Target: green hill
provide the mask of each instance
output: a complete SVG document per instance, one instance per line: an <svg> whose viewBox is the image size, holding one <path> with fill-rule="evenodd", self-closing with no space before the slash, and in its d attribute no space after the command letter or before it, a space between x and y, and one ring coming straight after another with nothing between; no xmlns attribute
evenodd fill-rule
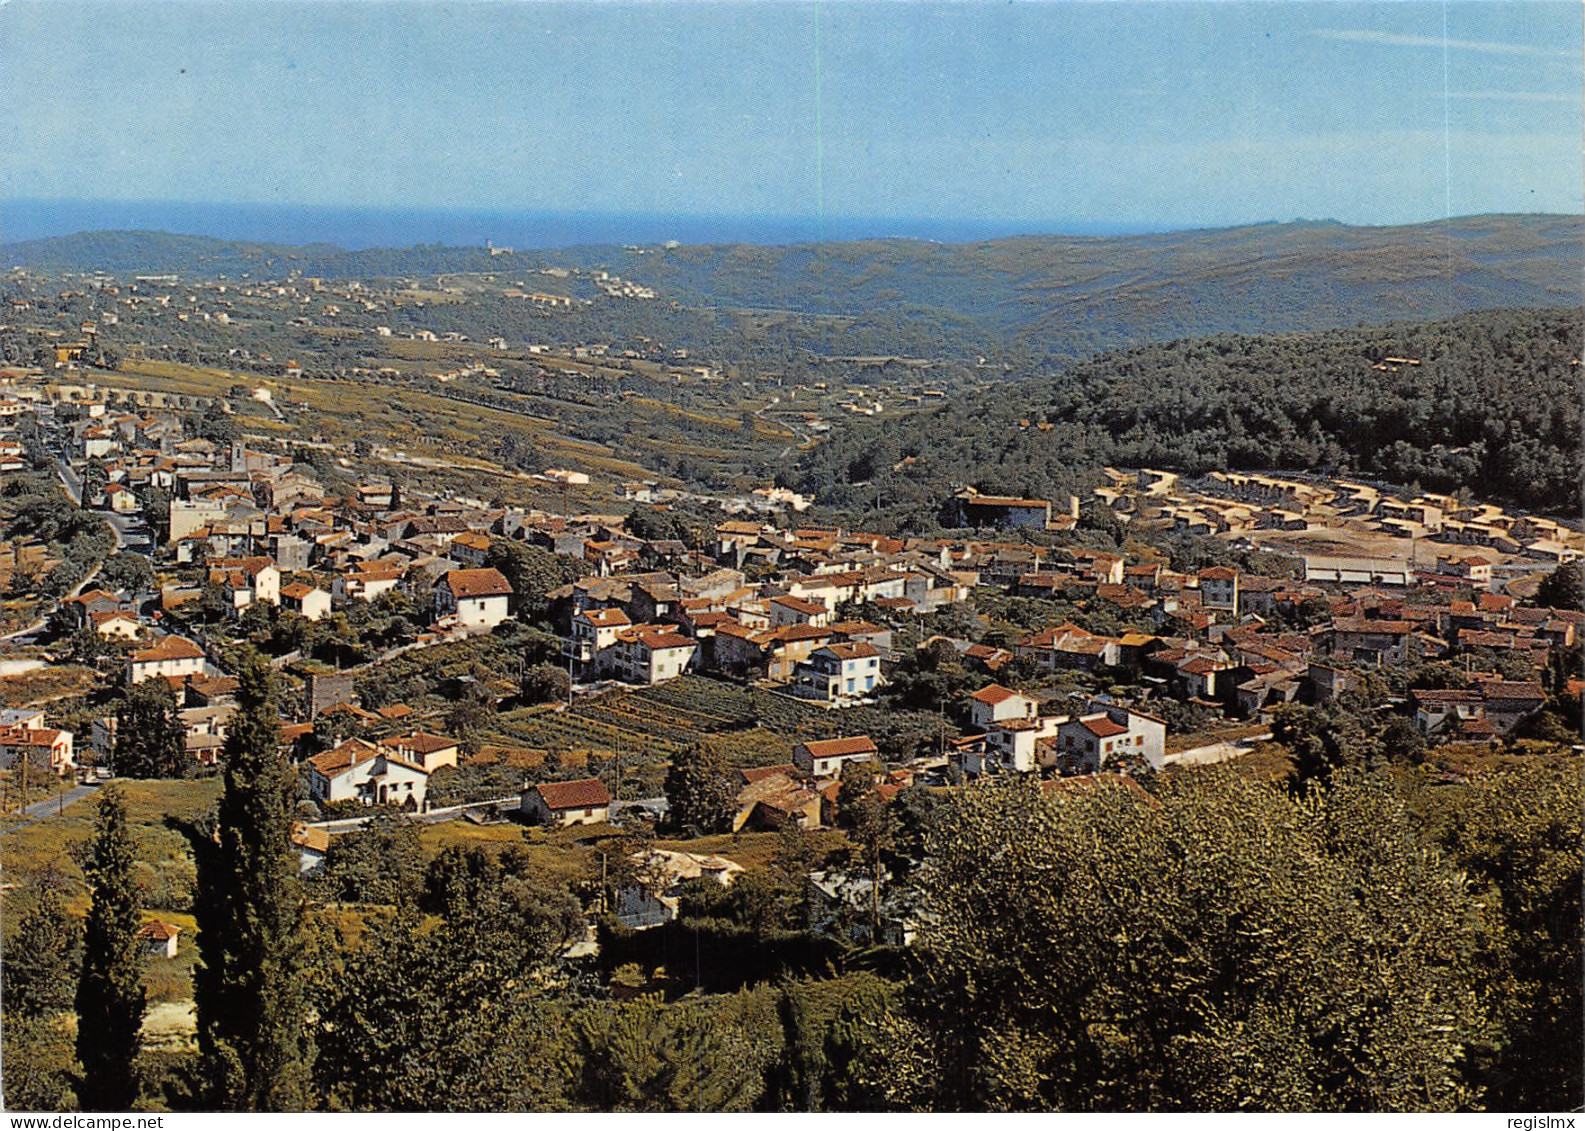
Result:
<svg viewBox="0 0 1585 1131"><path fill-rule="evenodd" d="M53 270L282 276L291 271L329 278L415 276L467 271L523 271L545 266L600 268L656 289L662 299L709 310L746 339L782 354L990 357L1023 369L1043 363L1062 364L1106 350L1185 336L1278 332L1441 317L1479 309L1573 305L1585 300L1578 263L1585 218L1525 215L1471 217L1411 226L1372 229L1308 222L1109 238L1036 235L965 244L880 240L782 246L730 245L634 248L600 247L517 253L510 261L492 259L483 248L420 247L349 252L323 244L304 247L241 243L147 232L97 232L0 246L0 264Z"/></svg>
<svg viewBox="0 0 1585 1131"><path fill-rule="evenodd" d="M1289 469L1359 474L1446 491L1469 488L1479 497L1504 499L1539 510L1578 515L1580 493L1581 309L1486 311L1438 321L1285 335L1223 336L1168 342L1102 355L1059 374L984 387L907 423L855 420L842 423L826 442L805 454L793 479L825 503L855 511L876 505L913 524L928 524L955 486L969 483L988 493L1051 496L1093 484L1100 466L1153 466L1199 473L1214 469Z"/></svg>

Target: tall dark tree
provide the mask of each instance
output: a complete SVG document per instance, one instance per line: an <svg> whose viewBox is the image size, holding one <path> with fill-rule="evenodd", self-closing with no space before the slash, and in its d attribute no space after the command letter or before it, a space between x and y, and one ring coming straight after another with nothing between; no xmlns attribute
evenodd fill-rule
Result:
<svg viewBox="0 0 1585 1131"><path fill-rule="evenodd" d="M146 1004L143 983L143 952L138 936L142 899L133 875L134 853L124 796L113 784L100 795L96 820L96 835L83 866L92 898L86 928L82 971L75 998L78 1017L77 1054L84 1070L77 1092L84 1111L129 1111L138 1095L136 1068L140 1047L140 1033Z"/></svg>
<svg viewBox="0 0 1585 1131"><path fill-rule="evenodd" d="M204 1100L217 1110L294 1111L309 1107L308 1085L314 1051L306 1019L306 974L302 943L305 907L291 835L297 783L282 746L273 675L257 653L248 648L238 664L238 710L231 720L225 751L224 789L211 835L193 835L198 874L195 906L201 961L193 977Z"/></svg>
<svg viewBox="0 0 1585 1131"><path fill-rule="evenodd" d="M119 776L133 778L183 778L193 776L195 761L185 748L185 729L179 716L176 699L168 683L162 679L148 679L132 685L116 712L117 727L113 758L114 772Z"/></svg>

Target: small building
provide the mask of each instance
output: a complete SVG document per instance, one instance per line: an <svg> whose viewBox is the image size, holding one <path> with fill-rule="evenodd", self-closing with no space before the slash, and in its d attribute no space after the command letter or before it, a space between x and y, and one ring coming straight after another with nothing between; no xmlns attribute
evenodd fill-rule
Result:
<svg viewBox="0 0 1585 1131"><path fill-rule="evenodd" d="M137 937L143 947L146 954L153 957L172 959L178 955L180 927L156 919L146 923L137 931Z"/></svg>
<svg viewBox="0 0 1585 1131"><path fill-rule="evenodd" d="M449 737L417 730L380 740L377 746L392 753L404 762L419 766L427 773L432 773L444 766L457 766L460 753L460 746L458 741Z"/></svg>
<svg viewBox="0 0 1585 1131"><path fill-rule="evenodd" d="M1202 608L1236 612L1238 607L1239 575L1237 570L1227 567L1215 566L1200 570L1198 576Z"/></svg>
<svg viewBox="0 0 1585 1131"><path fill-rule="evenodd" d="M864 762L879 759L878 746L866 735L825 740L812 740L796 745L793 753L794 765L804 773L823 778L839 776L843 764L851 761Z"/></svg>
<svg viewBox="0 0 1585 1131"><path fill-rule="evenodd" d="M1057 727L1057 763L1065 772L1092 774L1104 768L1112 761L1129 756L1139 756L1159 770L1164 763L1166 724L1153 716L1116 705L1092 704L1090 711Z"/></svg>
<svg viewBox="0 0 1585 1131"><path fill-rule="evenodd" d="M509 613L509 602L513 591L507 579L496 568L452 570L444 574L434 591L436 617L455 616L458 623L466 627L492 628L506 619Z"/></svg>
<svg viewBox="0 0 1585 1131"><path fill-rule="evenodd" d="M138 640L144 630L135 615L123 610L89 613L91 625L98 635L107 639L124 640Z"/></svg>
<svg viewBox="0 0 1585 1131"><path fill-rule="evenodd" d="M286 585L280 591L281 607L311 621L317 621L330 614L332 603L331 594L317 587L300 582Z"/></svg>
<svg viewBox="0 0 1585 1131"><path fill-rule="evenodd" d="M396 754L353 737L330 750L309 759L309 791L311 799L321 802L357 801L366 806L390 805L413 811L422 811L426 805L428 773L422 766L406 761Z"/></svg>
<svg viewBox="0 0 1585 1131"><path fill-rule="evenodd" d="M523 791L519 810L530 823L562 827L600 823L607 820L612 799L605 785L597 779L582 779L573 781L541 783Z"/></svg>
<svg viewBox="0 0 1585 1131"><path fill-rule="evenodd" d="M183 637L172 635L162 638L147 648L134 652L130 660L128 680L134 684L150 678L163 677L179 677L204 674L206 666L205 654L195 643Z"/></svg>
<svg viewBox="0 0 1585 1131"><path fill-rule="evenodd" d="M993 683L969 696L969 704L971 724L979 730L988 730L995 724L1017 719L1035 719L1038 714L1038 704L1034 699L1000 685Z"/></svg>
<svg viewBox="0 0 1585 1131"><path fill-rule="evenodd" d="M689 880L701 879L727 887L743 869L741 865L724 857L656 849L647 854L635 853L628 858L638 881L616 892L615 916L625 927L637 930L659 926L676 918L680 908L679 886Z"/></svg>

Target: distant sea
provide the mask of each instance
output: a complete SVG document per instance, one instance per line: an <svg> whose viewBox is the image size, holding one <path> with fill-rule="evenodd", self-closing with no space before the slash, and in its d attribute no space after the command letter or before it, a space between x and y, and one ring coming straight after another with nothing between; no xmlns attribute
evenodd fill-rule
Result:
<svg viewBox="0 0 1585 1131"><path fill-rule="evenodd" d="M725 243L775 244L896 237L957 243L1028 234L1116 235L1169 230L1051 222L765 216L731 216L354 208L261 204L200 204L181 202L58 201L22 199L0 202L0 243L103 230L145 230L232 240L290 244L330 243L348 250L409 247L420 244L479 246L490 240L497 246L530 249L601 245L652 245L674 240L684 244Z"/></svg>

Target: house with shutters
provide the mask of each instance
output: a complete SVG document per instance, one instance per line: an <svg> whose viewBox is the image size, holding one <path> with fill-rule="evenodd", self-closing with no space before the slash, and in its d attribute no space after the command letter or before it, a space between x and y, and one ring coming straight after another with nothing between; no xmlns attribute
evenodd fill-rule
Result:
<svg viewBox="0 0 1585 1131"><path fill-rule="evenodd" d="M446 736L416 730L382 739L377 744L380 749L393 754L403 762L421 767L426 773L432 773L444 766L457 766L460 753L459 741Z"/></svg>
<svg viewBox="0 0 1585 1131"><path fill-rule="evenodd" d="M832 618L831 609L824 603L791 596L773 597L768 603L772 626L777 627L789 625L806 625L823 628L830 625Z"/></svg>
<svg viewBox="0 0 1585 1131"><path fill-rule="evenodd" d="M795 692L798 697L834 704L856 703L872 695L885 682L880 669L879 651L871 644L859 642L831 643L810 653L808 660L798 665L795 677Z"/></svg>
<svg viewBox="0 0 1585 1131"><path fill-rule="evenodd" d="M393 805L409 811L424 811L429 773L421 766L407 761L396 753L353 737L325 752L308 759L310 796L314 801L331 803L354 801L366 806Z"/></svg>
<svg viewBox="0 0 1585 1131"><path fill-rule="evenodd" d="M225 559L210 568L208 574L208 583L220 586L226 594L231 608L235 614L256 602L280 605L280 573L272 559L262 556L245 558Z"/></svg>
<svg viewBox="0 0 1585 1131"><path fill-rule="evenodd" d="M183 637L172 635L161 638L146 648L133 653L129 661L128 682L134 684L150 678L200 676L206 672L206 654L193 642Z"/></svg>
<svg viewBox="0 0 1585 1131"><path fill-rule="evenodd" d="M311 621L317 621L331 613L332 598L330 593L313 585L297 582L280 588L281 607Z"/></svg>
<svg viewBox="0 0 1585 1131"><path fill-rule="evenodd" d="M14 722L0 721L0 768L8 769L22 762L31 769L47 769L58 774L75 767L74 734L69 731L44 726L43 712L26 712Z"/></svg>
<svg viewBox="0 0 1585 1131"><path fill-rule="evenodd" d="M437 619L455 618L457 624L469 629L487 630L507 619L512 589L506 578L496 568L451 570L443 575L434 590L434 605Z"/></svg>
<svg viewBox="0 0 1585 1131"><path fill-rule="evenodd" d="M90 613L90 622L94 630L98 635L107 639L128 641L140 639L144 628L133 613L121 610Z"/></svg>
<svg viewBox="0 0 1585 1131"><path fill-rule="evenodd" d="M401 560L379 559L381 560L355 562L343 573L337 576L331 585L333 598L344 601L357 600L371 602L384 593L394 590L402 581L407 568Z"/></svg>
<svg viewBox="0 0 1585 1131"><path fill-rule="evenodd" d="M1092 702L1088 711L1060 725L1057 729L1055 749L1055 765L1065 774L1093 774L1104 768L1112 761L1127 756L1139 756L1159 770L1164 764L1166 724L1158 718L1120 705Z"/></svg>
<svg viewBox="0 0 1585 1131"><path fill-rule="evenodd" d="M619 608L591 608L573 613L570 624L570 635L565 645L566 653L586 672L608 670L614 667L615 649L620 631L633 627L631 619L625 611Z"/></svg>
<svg viewBox="0 0 1585 1131"><path fill-rule="evenodd" d="M1200 570L1198 576L1201 605L1203 609L1236 612L1239 606L1239 575L1237 570L1229 567L1213 566Z"/></svg>
<svg viewBox="0 0 1585 1131"><path fill-rule="evenodd" d="M1120 659L1119 642L1112 638L1091 633L1068 621L1063 624L1034 632L1015 646L1016 657L1030 659L1045 671L1074 670L1091 671L1104 666L1117 666Z"/></svg>
<svg viewBox="0 0 1585 1131"><path fill-rule="evenodd" d="M620 680L648 686L678 677L686 672L693 665L698 652L697 642L676 632L670 625L635 625L618 632L615 646L602 655L612 655L611 669Z"/></svg>
<svg viewBox="0 0 1585 1131"><path fill-rule="evenodd" d="M994 725L1008 721L1035 719L1038 715L1038 704L1034 699L1000 685L993 683L968 696L971 726L983 731L991 729Z"/></svg>

